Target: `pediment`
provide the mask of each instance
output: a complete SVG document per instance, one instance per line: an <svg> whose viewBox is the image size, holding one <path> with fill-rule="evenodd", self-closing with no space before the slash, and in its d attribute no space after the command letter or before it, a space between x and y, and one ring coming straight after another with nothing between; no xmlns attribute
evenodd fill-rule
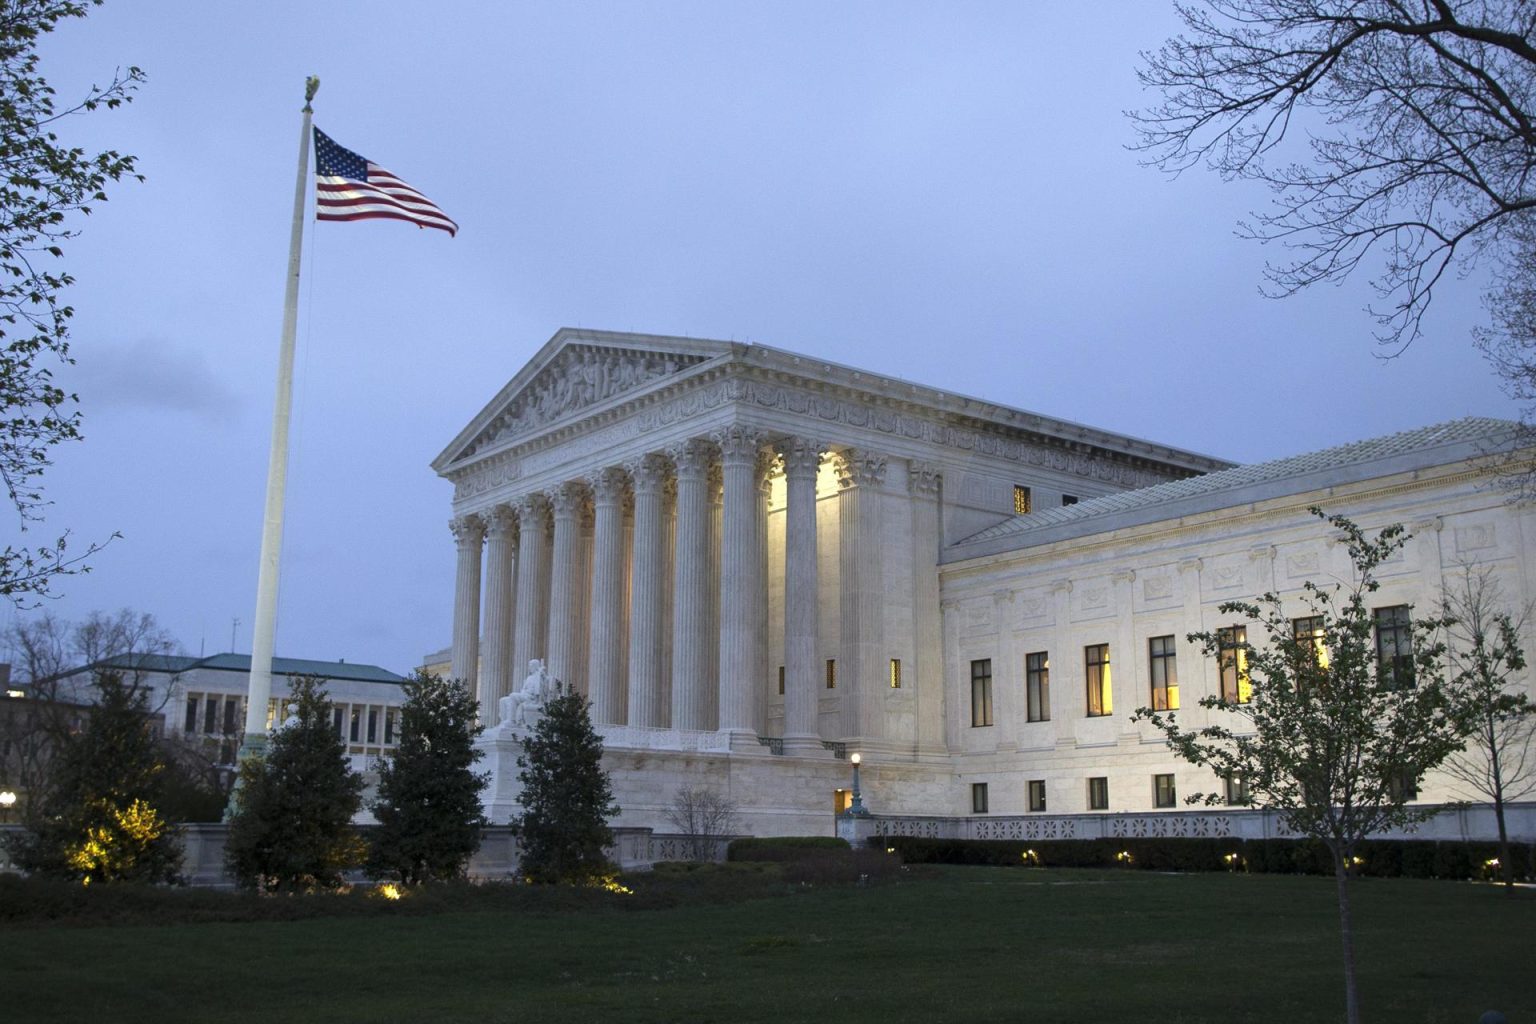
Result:
<svg viewBox="0 0 1536 1024"><path fill-rule="evenodd" d="M566 329L558 333L503 390L437 460L439 469L524 437L534 436L547 428L618 400L653 388L659 383L730 351L727 343L604 333L583 334Z"/></svg>

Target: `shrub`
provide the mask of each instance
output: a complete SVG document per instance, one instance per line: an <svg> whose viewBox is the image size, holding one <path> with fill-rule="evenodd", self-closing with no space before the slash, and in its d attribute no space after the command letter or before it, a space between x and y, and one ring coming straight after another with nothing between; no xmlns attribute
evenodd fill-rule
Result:
<svg viewBox="0 0 1536 1024"><path fill-rule="evenodd" d="M802 836L792 837L745 838L732 841L727 850L727 861L762 861L777 862L800 861L827 855L828 851L847 851L851 848L846 840L835 837Z"/></svg>

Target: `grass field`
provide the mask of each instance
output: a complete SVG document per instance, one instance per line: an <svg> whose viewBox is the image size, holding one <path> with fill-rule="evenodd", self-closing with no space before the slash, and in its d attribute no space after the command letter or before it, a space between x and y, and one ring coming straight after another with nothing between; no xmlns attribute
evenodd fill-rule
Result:
<svg viewBox="0 0 1536 1024"><path fill-rule="evenodd" d="M864 888L815 887L772 898L625 912L600 908L371 915L283 921L94 927L13 925L0 931L0 1020L135 1022L672 1022L913 1022L976 1021L1298 1022L1342 1020L1342 988L1332 880L1325 878L949 867L908 882ZM1536 1021L1536 901L1528 891L1511 900L1490 885L1364 878L1354 886L1363 1014L1366 1022L1475 1022L1484 1009L1502 1009L1511 1022Z"/></svg>

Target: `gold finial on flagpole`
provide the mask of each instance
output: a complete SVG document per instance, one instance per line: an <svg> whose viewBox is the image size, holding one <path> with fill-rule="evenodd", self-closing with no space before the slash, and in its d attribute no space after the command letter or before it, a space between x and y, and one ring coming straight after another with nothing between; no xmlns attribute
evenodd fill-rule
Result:
<svg viewBox="0 0 1536 1024"><path fill-rule="evenodd" d="M317 92L320 84L320 80L318 76L311 75L307 77L305 93L306 102L303 112L312 112L311 102L314 96Z"/></svg>

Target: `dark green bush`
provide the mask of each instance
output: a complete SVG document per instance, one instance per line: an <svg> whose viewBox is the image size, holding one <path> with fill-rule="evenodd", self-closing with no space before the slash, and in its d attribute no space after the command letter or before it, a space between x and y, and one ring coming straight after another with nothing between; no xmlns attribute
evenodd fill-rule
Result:
<svg viewBox="0 0 1536 1024"><path fill-rule="evenodd" d="M835 837L804 836L796 837L743 838L732 841L727 848L727 861L766 861L775 862L798 861L826 856L830 852L847 852L850 848L848 841Z"/></svg>

